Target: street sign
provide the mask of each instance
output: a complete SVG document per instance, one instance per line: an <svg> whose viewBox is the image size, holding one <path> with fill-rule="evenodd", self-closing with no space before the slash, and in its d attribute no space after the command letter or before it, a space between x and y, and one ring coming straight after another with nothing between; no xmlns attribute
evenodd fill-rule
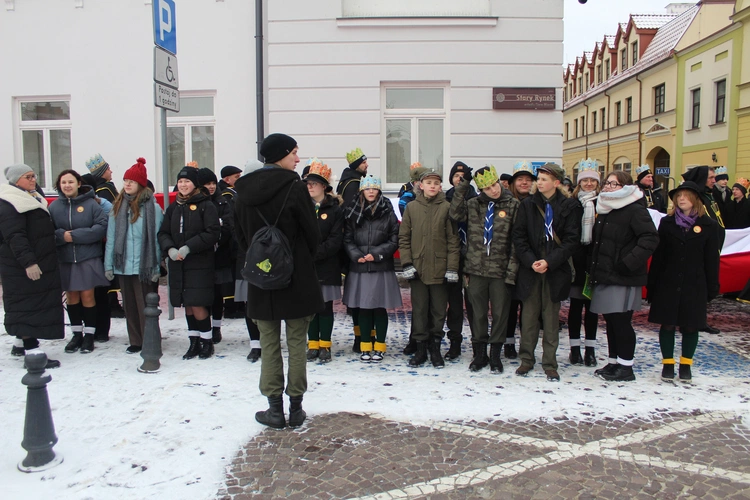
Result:
<svg viewBox="0 0 750 500"><path fill-rule="evenodd" d="M155 100L154 102L156 106L162 108L176 112L179 112L180 106L180 98L178 90L163 85L159 83L154 83L155 96Z"/></svg>
<svg viewBox="0 0 750 500"><path fill-rule="evenodd" d="M154 43L172 54L176 54L176 28L175 5L174 0L152 0L153 8Z"/></svg>
<svg viewBox="0 0 750 500"><path fill-rule="evenodd" d="M177 57L165 51L156 45L154 48L154 81L178 90L179 86L178 70Z"/></svg>
<svg viewBox="0 0 750 500"><path fill-rule="evenodd" d="M670 167L656 167L655 170L655 175L659 175L667 177L670 175L670 171L671 171Z"/></svg>

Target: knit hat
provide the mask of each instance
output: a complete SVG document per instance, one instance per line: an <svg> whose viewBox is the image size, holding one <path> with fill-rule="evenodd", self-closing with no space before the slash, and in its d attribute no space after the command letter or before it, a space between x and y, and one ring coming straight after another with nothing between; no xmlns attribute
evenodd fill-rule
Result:
<svg viewBox="0 0 750 500"><path fill-rule="evenodd" d="M729 179L727 167L723 166L720 166L715 168L716 177L715 180L718 181L723 180L727 180Z"/></svg>
<svg viewBox="0 0 750 500"><path fill-rule="evenodd" d="M238 173L242 173L242 170L235 166L231 165L226 165L228 166L223 167L220 172L221 177L224 178Z"/></svg>
<svg viewBox="0 0 750 500"><path fill-rule="evenodd" d="M190 180L196 188L201 185L199 181L198 169L186 166L178 173L177 180L178 181L183 178Z"/></svg>
<svg viewBox="0 0 750 500"><path fill-rule="evenodd" d="M669 191L669 195L670 199L674 200L674 197L677 191L686 189L692 191L700 198L700 190L698 185L691 181L685 181L679 185L675 188Z"/></svg>
<svg viewBox="0 0 750 500"><path fill-rule="evenodd" d="M30 172L34 173L33 170L30 166L23 164L15 164L9 166L4 169L4 174L9 183L15 185L21 177Z"/></svg>
<svg viewBox="0 0 750 500"><path fill-rule="evenodd" d="M500 181L505 181L510 182L513 178L513 176L507 173L502 173L500 176Z"/></svg>
<svg viewBox="0 0 750 500"><path fill-rule="evenodd" d="M420 166L409 170L411 171L410 172L410 180L411 182L415 182L420 181L422 176L428 169L425 167ZM417 165L419 165L418 162Z"/></svg>
<svg viewBox="0 0 750 500"><path fill-rule="evenodd" d="M263 168L264 164L260 160L254 159L249 159L245 164L243 172L243 176L253 172L262 168Z"/></svg>
<svg viewBox="0 0 750 500"><path fill-rule="evenodd" d="M382 191L381 182L380 178L374 176L371 174L362 178L360 182L360 191L367 189L377 189Z"/></svg>
<svg viewBox="0 0 750 500"><path fill-rule="evenodd" d="M600 183L601 183L601 179L598 167L598 163L590 158L584 160L583 159L579 162L578 171L578 175L577 182L579 183L585 179L593 179Z"/></svg>
<svg viewBox="0 0 750 500"><path fill-rule="evenodd" d="M96 189L97 183L97 181L95 177L89 173L88 173L81 176L82 184L83 185L81 186L86 185L92 188Z"/></svg>
<svg viewBox="0 0 750 500"><path fill-rule="evenodd" d="M565 171L558 165L554 163L549 162L537 168L537 175L540 173L546 173L553 176L558 180L562 182L565 178Z"/></svg>
<svg viewBox="0 0 750 500"><path fill-rule="evenodd" d="M473 180L472 179L472 171L471 167L460 161L456 161L450 171L449 175L449 179L451 182L455 174L459 172L463 172L464 176L463 177L469 181Z"/></svg>
<svg viewBox="0 0 750 500"><path fill-rule="evenodd" d="M145 168L146 161L143 157L139 157L136 163L127 170L123 176L123 180L131 180L136 182L143 187L147 187L147 181L148 183L147 175L146 166Z"/></svg>
<svg viewBox="0 0 750 500"><path fill-rule="evenodd" d="M495 183L499 182L499 178L496 169L493 164L488 166L485 166L477 170L474 176L475 183L480 190L494 185Z"/></svg>
<svg viewBox="0 0 750 500"><path fill-rule="evenodd" d="M91 174L96 178L100 178L109 167L109 165L103 158L100 154L96 154L89 159L86 163L86 166Z"/></svg>
<svg viewBox="0 0 750 500"><path fill-rule="evenodd" d="M296 140L287 135L279 133L274 133L266 137L262 142L260 146L260 153L265 159L265 163L274 163L284 158L292 152L297 145Z"/></svg>
<svg viewBox="0 0 750 500"><path fill-rule="evenodd" d="M201 186L205 186L207 184L212 182L216 184L218 183L217 177L214 172L210 169L205 167L198 170L198 181Z"/></svg>
<svg viewBox="0 0 750 500"><path fill-rule="evenodd" d="M652 173L648 164L643 164L645 165L638 166L635 170L635 172L637 176L637 181L641 180L646 176Z"/></svg>
<svg viewBox="0 0 750 500"><path fill-rule="evenodd" d="M686 172L682 174L682 178L686 181L690 181L694 182L697 186L705 186L708 179L709 166L698 166L690 169Z"/></svg>
<svg viewBox="0 0 750 500"><path fill-rule="evenodd" d="M533 165L528 161L521 161L516 163L513 167L512 182L520 175L530 175L535 181L537 176L537 172Z"/></svg>
<svg viewBox="0 0 750 500"><path fill-rule="evenodd" d="M744 185L739 182L740 179L738 179L738 182L733 185L733 188L737 188L738 189L742 192L743 196L746 196L747 194L747 189Z"/></svg>
<svg viewBox="0 0 750 500"><path fill-rule="evenodd" d="M420 181L423 181L428 178L433 177L437 177L442 183L442 174L438 171L434 169L425 169L425 172L422 173L420 177Z"/></svg>
<svg viewBox="0 0 750 500"><path fill-rule="evenodd" d="M356 148L346 154L346 158L349 165L349 168L353 169L357 169L363 162L367 160L366 156L364 154L360 148Z"/></svg>
<svg viewBox="0 0 750 500"><path fill-rule="evenodd" d="M318 161L310 164L308 174L306 178L307 181L313 181L322 183L325 187L326 193L332 190L330 183L332 175L331 169L326 165L324 165Z"/></svg>

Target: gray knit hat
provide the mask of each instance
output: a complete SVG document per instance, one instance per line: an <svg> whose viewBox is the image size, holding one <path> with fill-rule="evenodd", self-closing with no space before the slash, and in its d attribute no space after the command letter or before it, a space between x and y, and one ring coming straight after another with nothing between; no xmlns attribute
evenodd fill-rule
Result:
<svg viewBox="0 0 750 500"><path fill-rule="evenodd" d="M15 185L18 181L23 175L34 171L30 166L23 164L15 164L9 166L4 169L4 174L9 183Z"/></svg>

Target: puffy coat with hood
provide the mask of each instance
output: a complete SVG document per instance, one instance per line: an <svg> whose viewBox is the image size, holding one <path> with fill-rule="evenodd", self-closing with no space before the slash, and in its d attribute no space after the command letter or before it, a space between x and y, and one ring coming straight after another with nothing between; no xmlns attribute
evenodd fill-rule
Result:
<svg viewBox="0 0 750 500"><path fill-rule="evenodd" d="M394 270L394 259L393 255L398 248L399 223L390 201L381 195L374 214L369 210L365 210L359 220L356 213L351 212L353 204L357 203L359 197L355 198L345 209L344 247L349 258L349 272L367 273ZM375 260L371 262L359 263L358 259L368 254L372 254Z"/></svg>
<svg viewBox="0 0 750 500"><path fill-rule="evenodd" d="M73 198L69 198L62 194L50 204L49 209L55 228L55 237L57 248L59 262L71 263L82 262L94 258L101 258L103 251L102 243L107 231L107 214L95 198L94 190L86 185L82 185L77 196ZM64 233L70 231L73 242L69 243L64 240Z"/></svg>

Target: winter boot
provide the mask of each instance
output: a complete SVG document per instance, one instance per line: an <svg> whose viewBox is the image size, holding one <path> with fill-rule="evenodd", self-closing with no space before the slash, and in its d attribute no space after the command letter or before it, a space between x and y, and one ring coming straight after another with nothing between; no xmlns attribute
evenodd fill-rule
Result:
<svg viewBox="0 0 750 500"><path fill-rule="evenodd" d="M221 342L222 338L221 328L219 327L214 326L213 328L212 326L212 340L213 344L217 344Z"/></svg>
<svg viewBox="0 0 750 500"><path fill-rule="evenodd" d="M212 339L208 339L200 338L200 351L198 355L199 359L207 359L211 357L214 353L214 347Z"/></svg>
<svg viewBox="0 0 750 500"><path fill-rule="evenodd" d="M201 346L200 345L200 336L189 336L190 345L187 351L183 356L183 360L187 360L195 358L199 354Z"/></svg>
<svg viewBox="0 0 750 500"><path fill-rule="evenodd" d="M255 418L258 423L277 429L283 429L286 425L286 421L284 415L282 396L275 396L273 397L268 397L269 409L262 411L256 412Z"/></svg>
<svg viewBox="0 0 750 500"><path fill-rule="evenodd" d="M635 381L636 378L633 372L633 367L617 364L614 370L610 373L602 373L600 377L607 381L622 382Z"/></svg>
<svg viewBox="0 0 750 500"><path fill-rule="evenodd" d="M674 359L663 359L663 365L661 377L662 381L667 382L674 382L675 372Z"/></svg>
<svg viewBox="0 0 750 500"><path fill-rule="evenodd" d="M462 341L460 338L456 338L450 337L450 345L449 349L445 355L445 360L454 362L457 361L461 354L461 345Z"/></svg>
<svg viewBox="0 0 750 500"><path fill-rule="evenodd" d="M25 356L25 349L21 346L13 345L11 351L11 355L14 356L20 357Z"/></svg>
<svg viewBox="0 0 750 500"><path fill-rule="evenodd" d="M503 345L498 343L490 344L490 351L489 362L492 374L501 374L504 370L503 365L501 359L501 354L503 349Z"/></svg>
<svg viewBox="0 0 750 500"><path fill-rule="evenodd" d="M320 354L320 350L318 349L314 349L310 348L307 350L307 354L306 356L307 362L312 362L319 358Z"/></svg>
<svg viewBox="0 0 750 500"><path fill-rule="evenodd" d="M411 335L407 344L402 351L404 355L408 355L407 356L415 354L417 351L417 343L413 338Z"/></svg>
<svg viewBox="0 0 750 500"><path fill-rule="evenodd" d="M429 352L429 356L433 367L438 368L444 368L445 364L444 360L441 353L441 348L442 338L438 337L433 337L429 342L428 348Z"/></svg>
<svg viewBox="0 0 750 500"><path fill-rule="evenodd" d="M261 349L259 348L252 348L247 356L247 360L253 363L257 362L261 357Z"/></svg>
<svg viewBox="0 0 750 500"><path fill-rule="evenodd" d="M290 427L297 427L301 426L304 422L306 418L306 412L302 408L302 404L303 396L299 396L291 397L290 395L289 400L290 400L289 417L288 423Z"/></svg>
<svg viewBox="0 0 750 500"><path fill-rule="evenodd" d="M414 367L418 367L423 365L427 360L427 341L420 341L416 343L416 351L414 356L408 362L409 366Z"/></svg>
<svg viewBox="0 0 750 500"><path fill-rule="evenodd" d="M83 342L83 333L74 333L72 338L70 342L66 345L65 349L64 349L66 353L73 353L79 350Z"/></svg>
<svg viewBox="0 0 750 500"><path fill-rule="evenodd" d="M470 371L475 372L479 371L488 365L489 361L487 354L487 343L483 342L473 342L472 345L474 356L469 366Z"/></svg>
<svg viewBox="0 0 750 500"><path fill-rule="evenodd" d="M355 353L361 353L361 342L360 327L358 326L353 327L355 335L354 342L352 347L352 351Z"/></svg>
<svg viewBox="0 0 750 500"><path fill-rule="evenodd" d="M569 358L571 365L583 365L584 361L581 355L580 346L572 346Z"/></svg>
<svg viewBox="0 0 750 500"><path fill-rule="evenodd" d="M330 348L326 347L322 347L319 352L318 361L319 363L324 364L330 362L332 358L331 357L331 352Z"/></svg>
<svg viewBox="0 0 750 500"><path fill-rule="evenodd" d="M679 366L679 381L686 383L691 383L692 379L691 369L691 365L685 363L681 358L681 362Z"/></svg>
<svg viewBox="0 0 750 500"><path fill-rule="evenodd" d="M515 343L510 343L512 344L505 344L504 347L504 354L507 359L516 359L518 355L516 350Z"/></svg>
<svg viewBox="0 0 750 500"><path fill-rule="evenodd" d="M585 366L589 367L593 367L597 366L597 362L595 352L595 347L585 347L584 362Z"/></svg>
<svg viewBox="0 0 750 500"><path fill-rule="evenodd" d="M94 349L94 333L90 334L86 334L83 336L83 340L80 347L80 352L85 354L86 353L91 353Z"/></svg>
<svg viewBox="0 0 750 500"><path fill-rule="evenodd" d="M610 362L602 368L595 370L594 373L595 376L603 377L603 375L608 375L614 372L618 365L615 363Z"/></svg>

